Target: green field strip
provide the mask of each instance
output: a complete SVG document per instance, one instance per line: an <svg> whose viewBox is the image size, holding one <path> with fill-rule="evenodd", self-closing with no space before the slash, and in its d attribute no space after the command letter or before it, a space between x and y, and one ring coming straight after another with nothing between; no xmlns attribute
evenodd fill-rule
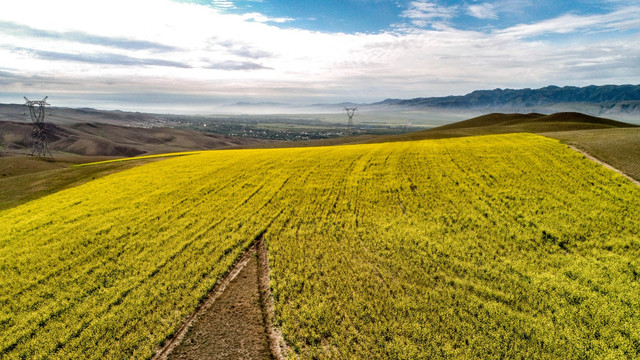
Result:
<svg viewBox="0 0 640 360"><path fill-rule="evenodd" d="M169 153L147 155L108 160L86 163L80 164L76 164L71 166L72 168L77 167L81 167L97 165L113 163L129 161L143 160L148 159L155 159L177 157L182 156L195 155L201 153L196 151L189 152Z"/></svg>

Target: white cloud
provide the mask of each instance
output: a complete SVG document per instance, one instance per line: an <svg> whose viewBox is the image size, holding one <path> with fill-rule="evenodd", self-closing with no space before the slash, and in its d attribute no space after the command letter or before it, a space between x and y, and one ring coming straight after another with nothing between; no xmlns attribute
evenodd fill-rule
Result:
<svg viewBox="0 0 640 360"><path fill-rule="evenodd" d="M66 0L25 0L21 2L7 2L0 13L0 82L4 93L31 93L35 89L47 93L141 94L189 94L220 99L319 102L339 100L374 101L389 97L409 97L458 94L480 88L545 86L549 84L586 85L593 83L640 83L640 7L628 7L608 14L587 16L567 15L534 24L527 24L487 33L432 26L435 22L450 19L457 10L426 1L414 1L403 16L408 19L432 25L429 29L398 30L373 34L343 34L279 28L267 17L226 14L211 7L160 0L114 0L102 3ZM561 45L543 37L549 34L566 34ZM40 9L25 20L24 7Z"/></svg>
<svg viewBox="0 0 640 360"><path fill-rule="evenodd" d="M211 0L211 5L215 8L223 9L223 10L236 8L234 3L233 1L223 0Z"/></svg>
<svg viewBox="0 0 640 360"><path fill-rule="evenodd" d="M497 19L498 17L495 7L489 3L484 3L477 5L468 5L468 14L474 17L482 19Z"/></svg>
<svg viewBox="0 0 640 360"><path fill-rule="evenodd" d="M402 12L401 17L410 19L413 25L420 27L425 27L433 23L435 23L449 19L454 16L455 12L457 11L455 7L449 7L441 6L432 1L426 0L411 1L406 9Z"/></svg>
<svg viewBox="0 0 640 360"><path fill-rule="evenodd" d="M258 22L265 23L269 22L282 23L293 21L295 19L286 17L274 18L268 17L262 14L254 12L250 13L248 13L241 15L242 19L248 20L252 20Z"/></svg>
<svg viewBox="0 0 640 360"><path fill-rule="evenodd" d="M640 6L627 7L604 15L594 15L582 16L570 14L532 24L523 24L498 31L497 33L505 37L522 38L527 38L550 34L565 34L579 32L588 33L614 31L623 31L631 29L640 30Z"/></svg>

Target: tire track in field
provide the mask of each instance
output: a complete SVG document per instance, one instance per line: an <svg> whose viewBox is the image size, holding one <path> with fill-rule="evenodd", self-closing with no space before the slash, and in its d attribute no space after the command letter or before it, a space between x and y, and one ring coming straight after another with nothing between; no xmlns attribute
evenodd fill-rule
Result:
<svg viewBox="0 0 640 360"><path fill-rule="evenodd" d="M274 303L270 288L270 270L268 260L268 250L263 236L257 243L257 253L260 302L263 318L267 333L267 338L272 358L278 360L284 360L284 354L288 353L287 346L281 331L274 324Z"/></svg>
<svg viewBox="0 0 640 360"><path fill-rule="evenodd" d="M133 291L139 288L144 284L150 281L165 267L172 263L176 258L184 253L188 248L196 245L208 232L222 224L228 218L223 218L207 227L203 228L196 232L190 240L183 243L181 247L160 263L144 278L140 281L118 294L117 298L113 299L109 303L106 309L103 310L103 314L109 313L112 308L116 306L120 306L126 297ZM68 341L77 337L87 328L94 319L82 325L84 326L66 340L62 346L58 348L56 352L64 347ZM214 263L218 263L231 252L238 248L243 243L237 243L226 249ZM136 327L132 325L118 338L123 338ZM265 185L263 184L250 195L249 198L253 197ZM240 209L250 199L246 199L246 201L236 207L233 211ZM280 215L281 211L268 224L268 226ZM101 318L96 316L96 319ZM254 239L252 243L256 241ZM271 201L270 199L267 203ZM265 206L263 205L261 209Z"/></svg>

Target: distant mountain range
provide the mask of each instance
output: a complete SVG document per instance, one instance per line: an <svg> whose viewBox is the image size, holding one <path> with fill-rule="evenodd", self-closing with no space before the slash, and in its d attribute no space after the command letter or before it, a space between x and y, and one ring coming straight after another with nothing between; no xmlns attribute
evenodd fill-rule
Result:
<svg viewBox="0 0 640 360"><path fill-rule="evenodd" d="M344 107L359 107L360 112L373 112L384 113L388 111L417 110L424 110L432 116L452 121L494 112L517 113L533 113L550 114L560 112L577 112L593 116L603 117L640 124L640 85L613 85L597 86L593 85L584 87L567 86L563 87L549 86L537 89L510 89L478 90L464 95L437 97L422 97L410 99L400 99L390 98L376 103L322 103L310 105L300 105L270 102L238 102L218 108L223 113L236 114L340 114ZM89 122L104 122L118 125L137 126L159 121L164 115L147 113L99 110L86 108L75 109L63 108L55 108L54 115L50 120L60 123ZM0 104L0 121L29 121L24 105L12 104ZM168 126L172 125L163 123L155 125ZM216 109L212 108L212 114L216 114Z"/></svg>
<svg viewBox="0 0 640 360"><path fill-rule="evenodd" d="M461 109L482 109L520 111L537 111L545 113L560 111L577 111L594 115L627 115L640 118L640 85L604 85L606 86L567 87L549 86L538 89L509 89L477 90L465 95L455 96L417 98L411 99L389 99L369 105L386 106L397 106L419 108Z"/></svg>
<svg viewBox="0 0 640 360"><path fill-rule="evenodd" d="M375 104L419 106L450 108L504 107L525 107L542 106L561 103L612 103L634 101L640 101L640 85L607 85L601 86L575 87L571 86L560 87L556 86L549 86L538 89L507 89L479 90L460 96L417 98L407 100L393 99L388 99Z"/></svg>

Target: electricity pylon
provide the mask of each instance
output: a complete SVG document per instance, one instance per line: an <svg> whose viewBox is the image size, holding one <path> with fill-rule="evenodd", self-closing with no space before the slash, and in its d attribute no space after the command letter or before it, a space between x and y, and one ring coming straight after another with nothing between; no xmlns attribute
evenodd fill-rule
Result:
<svg viewBox="0 0 640 360"><path fill-rule="evenodd" d="M26 102L25 105L29 107L31 119L33 123L32 138L33 146L31 156L35 155L39 157L46 157L47 153L52 157L53 157L49 149L47 141L47 136L44 119L45 117L45 106L51 105L46 102L48 96L40 101L32 101L25 97Z"/></svg>
<svg viewBox="0 0 640 360"><path fill-rule="evenodd" d="M349 108L345 107L344 110L346 110L348 118L348 131L349 135L352 135L353 133L353 117L355 113L355 112L358 108L357 107L351 108Z"/></svg>

